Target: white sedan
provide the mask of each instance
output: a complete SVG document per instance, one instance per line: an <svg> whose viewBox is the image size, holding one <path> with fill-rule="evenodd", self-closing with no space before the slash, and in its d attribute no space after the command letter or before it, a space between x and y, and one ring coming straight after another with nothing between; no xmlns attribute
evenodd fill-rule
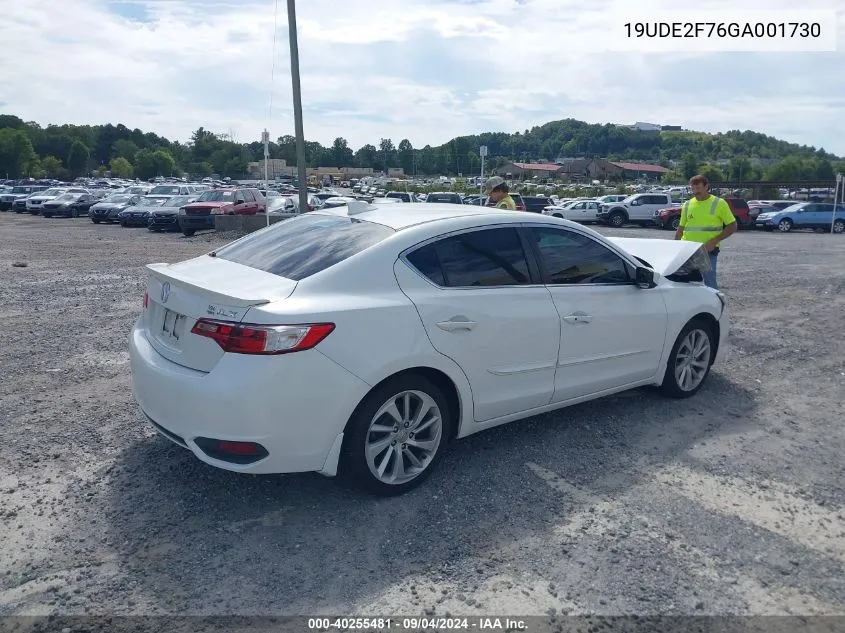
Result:
<svg viewBox="0 0 845 633"><path fill-rule="evenodd" d="M315 211L255 232L208 254L176 264L150 264L143 311L130 335L133 396L159 432L212 466L248 473L316 472L349 477L378 494L397 494L413 488L429 475L449 441L508 422L644 385L659 385L668 396L689 397L700 389L718 355L724 352L729 325L724 296L699 281L710 262L697 243L656 239L606 238L587 227L553 217L448 204L377 206L355 201L347 206Z"/></svg>

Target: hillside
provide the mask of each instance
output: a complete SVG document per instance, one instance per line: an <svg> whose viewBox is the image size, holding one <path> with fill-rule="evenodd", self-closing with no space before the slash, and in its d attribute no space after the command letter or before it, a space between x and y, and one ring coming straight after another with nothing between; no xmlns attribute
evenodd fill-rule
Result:
<svg viewBox="0 0 845 633"><path fill-rule="evenodd" d="M709 171L713 177L739 175L746 179L830 179L836 171L845 171L843 160L817 148L793 144L751 131L710 134L699 132L670 132L648 133L608 124L591 124L567 118L513 134L491 133L456 138L440 146L416 149L404 138L396 146L391 138L353 150L341 136L328 148L316 142L306 142L306 157L309 167L359 167L383 170L387 167L402 167L407 174L444 175L479 173L480 169L479 145L488 146L490 169L510 161L528 162L585 156L656 163L677 168L677 177L700 170ZM90 126L39 124L11 115L0 115L0 176L69 178L94 170L111 170L116 176L145 178L183 173L245 178L248 163L262 160L263 148L260 142L240 143L200 127L187 143L172 141L153 133L112 124ZM271 144L271 157L285 159L288 165L295 165L295 140L287 134Z"/></svg>

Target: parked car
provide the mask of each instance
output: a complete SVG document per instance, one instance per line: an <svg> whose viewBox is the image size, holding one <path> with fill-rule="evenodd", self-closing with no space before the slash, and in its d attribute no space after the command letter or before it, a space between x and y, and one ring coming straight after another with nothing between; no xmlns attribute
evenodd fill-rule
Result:
<svg viewBox="0 0 845 633"><path fill-rule="evenodd" d="M214 215L253 215L266 209L266 200L257 189L249 188L234 188L232 189L215 189L202 192L196 201L182 207L177 214L177 220L182 233L189 237L195 234L197 230L215 229Z"/></svg>
<svg viewBox="0 0 845 633"><path fill-rule="evenodd" d="M654 222L658 228L669 230L676 230L680 223L680 218L682 211L682 205L674 205L669 207L658 209L654 211ZM724 199L727 203L737 221L738 228L753 228L754 222L751 216L749 204L745 200L740 198L726 197Z"/></svg>
<svg viewBox="0 0 845 633"><path fill-rule="evenodd" d="M398 494L414 488L430 474L450 441L497 425L641 386L657 385L670 397L691 397L701 388L727 340L729 325L725 296L700 282L710 262L701 244L683 241L606 238L585 226L551 217L444 204L431 206L424 214L403 212L403 206L343 207L303 214L180 264L150 264L142 311L129 337L132 394L156 431L210 465L243 473L317 472L348 477L377 494Z"/></svg>
<svg viewBox="0 0 845 633"><path fill-rule="evenodd" d="M757 217L755 223L757 228L772 231L776 229L781 232L789 232L795 229L813 229L830 231L832 226L834 233L840 234L845 232L845 206L837 205L834 219L834 205L830 203L818 203L806 202L795 204L779 211L760 213Z"/></svg>
<svg viewBox="0 0 845 633"><path fill-rule="evenodd" d="M416 203L417 201L413 193L411 192L406 192L392 191L387 193L385 197L408 203Z"/></svg>
<svg viewBox="0 0 845 633"><path fill-rule="evenodd" d="M39 215L41 208L44 203L48 202L65 193L89 193L87 189L76 187L52 187L36 194L31 195L26 198L26 211L33 215Z"/></svg>
<svg viewBox="0 0 845 633"><path fill-rule="evenodd" d="M597 219L602 222L614 227L620 227L626 224L650 225L654 223L655 211L666 207L673 206L672 197L668 194L642 193L633 195L626 198L621 202L602 204L597 213Z"/></svg>
<svg viewBox="0 0 845 633"><path fill-rule="evenodd" d="M185 185L165 184L167 185L158 185L152 188L145 196L147 198L165 200L177 195L190 195L196 193L196 187Z"/></svg>
<svg viewBox="0 0 845 633"><path fill-rule="evenodd" d="M82 216L87 216L91 207L97 200L94 196L88 193L72 193L68 192L59 196L42 204L40 212L43 217L62 216L76 218Z"/></svg>
<svg viewBox="0 0 845 633"><path fill-rule="evenodd" d="M564 218L572 221L593 223L598 222L598 213L601 207L601 203L597 200L580 200L567 204L562 211L562 215Z"/></svg>
<svg viewBox="0 0 845 633"><path fill-rule="evenodd" d="M160 208L168 200L156 197L152 198L144 197L139 200L134 204L126 207L116 213L115 219L123 228L132 227L144 227L148 226L151 212Z"/></svg>
<svg viewBox="0 0 845 633"><path fill-rule="evenodd" d="M185 195L183 196L176 196L166 199L160 206L149 210L148 221L147 225L149 230L154 232L161 231L180 231L177 217L180 208L195 201L199 195Z"/></svg>
<svg viewBox="0 0 845 633"><path fill-rule="evenodd" d="M432 192L427 195L425 202L428 203L440 203L463 204L463 199L458 193L450 192Z"/></svg>
<svg viewBox="0 0 845 633"><path fill-rule="evenodd" d="M126 194L115 194L104 199L92 205L89 210L89 216L94 224L98 224L101 222L112 223L118 220L118 214L126 209L140 204L144 199L140 195ZM156 205L158 201L148 200L144 205Z"/></svg>
<svg viewBox="0 0 845 633"><path fill-rule="evenodd" d="M24 185L22 186L14 186L8 191L0 194L0 211L8 211L13 209L14 202L19 199L25 199L27 196L41 192L48 188L42 185Z"/></svg>

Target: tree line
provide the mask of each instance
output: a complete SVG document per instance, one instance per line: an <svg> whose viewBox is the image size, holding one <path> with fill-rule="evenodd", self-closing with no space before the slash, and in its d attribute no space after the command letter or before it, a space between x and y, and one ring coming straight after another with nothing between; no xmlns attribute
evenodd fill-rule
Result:
<svg viewBox="0 0 845 633"><path fill-rule="evenodd" d="M590 124L569 118L513 133L489 133L458 137L442 145L414 148L407 138L395 145L389 137L353 150L345 139L339 136L328 148L315 141L305 141L307 167L360 167L380 171L399 166L409 175L467 175L480 173L479 146L488 146L487 170L512 162L554 161L560 158L605 158L609 160L649 162L672 168L666 181L683 180L696 173L705 172L714 180L799 180L832 179L835 172L845 171L845 161L819 148L793 144L751 131L734 131L716 134L683 131L648 133L608 124ZM148 179L158 176L182 175L244 178L249 163L263 160L264 148L260 140L246 143L199 127L185 143L121 125L42 125L11 115L0 115L0 177L15 178L25 177L70 179L97 171L108 171L115 177ZM295 138L285 134L269 144L270 158L285 159L290 166L296 165Z"/></svg>

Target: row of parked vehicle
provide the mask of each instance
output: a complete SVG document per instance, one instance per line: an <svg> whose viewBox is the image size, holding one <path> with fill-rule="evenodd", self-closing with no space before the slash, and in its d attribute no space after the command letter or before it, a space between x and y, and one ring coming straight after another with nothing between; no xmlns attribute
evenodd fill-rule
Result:
<svg viewBox="0 0 845 633"><path fill-rule="evenodd" d="M676 230L680 223L682 204L672 200L671 195L660 193L642 193L611 201L600 199L580 199L546 207L542 210L544 214L580 222L605 224L615 227L621 227L628 224L651 226L667 230ZM724 197L742 230L756 228L771 231L789 232L795 229L809 229L831 231L842 234L845 230L845 205L819 202L796 202L792 200L746 200L734 197Z"/></svg>

